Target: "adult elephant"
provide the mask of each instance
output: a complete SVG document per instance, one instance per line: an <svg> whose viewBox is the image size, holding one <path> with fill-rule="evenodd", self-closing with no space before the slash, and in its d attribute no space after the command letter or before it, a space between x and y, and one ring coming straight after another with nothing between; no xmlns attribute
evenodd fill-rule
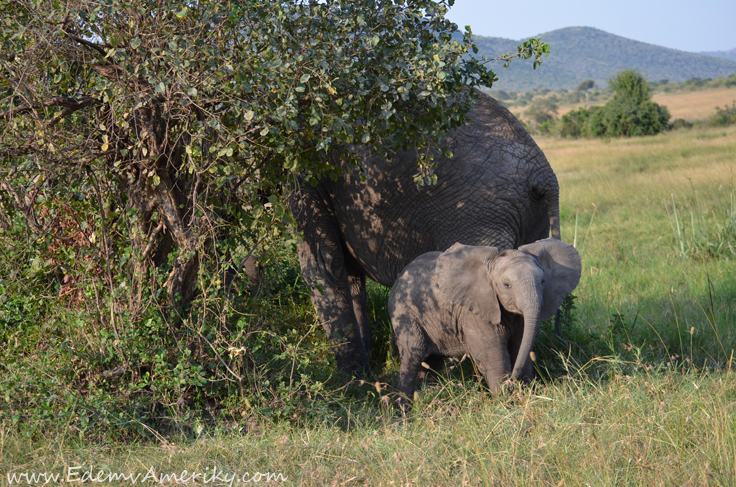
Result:
<svg viewBox="0 0 736 487"><path fill-rule="evenodd" d="M491 246L501 249L514 248L550 236L559 238L558 182L545 156L518 120L504 107L487 95L479 94L467 124L449 133L446 142L454 155L450 159L437 155L437 184L417 189L412 176L417 173L416 152L399 153L390 160L359 150L366 177L363 181L357 170L333 180L325 178L314 188L302 188L290 198L290 205L305 240L297 245L303 276L312 288L312 301L327 333L340 371L349 374L367 371L371 348L366 303L366 276L385 286L392 286L402 269L418 256L429 251L444 251L456 242L477 246Z"/></svg>

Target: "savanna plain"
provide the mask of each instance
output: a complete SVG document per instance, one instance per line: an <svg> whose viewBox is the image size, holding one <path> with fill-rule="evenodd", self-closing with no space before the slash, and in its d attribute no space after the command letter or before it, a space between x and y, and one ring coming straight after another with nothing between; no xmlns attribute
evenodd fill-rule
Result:
<svg viewBox="0 0 736 487"><path fill-rule="evenodd" d="M551 322L544 325L536 347L537 382L495 398L486 392L470 360L449 362L434 384L421 389L410 416L402 417L383 405L382 397L392 398L399 363L382 347L375 365L376 383L357 381L314 397L314 407L325 412L307 418L211 422L182 435L153 433L152 440L121 444L103 443L67 435L37 433L29 437L5 419L0 430L0 472L7 483L7 472L63 472L70 466L83 465L114 472L206 472L214 467L231 473L279 472L289 479L284 485L371 485L375 486L478 485L733 485L736 480L736 381L733 361L736 344L736 191L736 126L680 129L650 137L605 140L537 138L560 180L563 239L576 245L583 259L583 276L562 321L563 340L556 336ZM386 289L371 285L372 320L387 342ZM310 302L300 303L308 316Z"/></svg>

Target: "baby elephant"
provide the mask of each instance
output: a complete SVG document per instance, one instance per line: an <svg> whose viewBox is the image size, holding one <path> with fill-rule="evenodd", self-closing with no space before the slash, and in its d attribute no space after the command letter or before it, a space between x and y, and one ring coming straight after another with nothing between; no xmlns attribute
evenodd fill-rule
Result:
<svg viewBox="0 0 736 487"><path fill-rule="evenodd" d="M511 250L498 251L495 247L468 246L457 243L444 252L432 252L421 255L404 269L395 283L389 296L389 311L401 362L398 390L402 396L398 401L402 407L413 398L416 379L424 361L433 356L453 356L468 353L476 362L492 392L496 393L506 378L530 380L534 373L530 354L539 322L550 318L577 285L581 274L581 259L573 246L559 240L549 238Z"/></svg>

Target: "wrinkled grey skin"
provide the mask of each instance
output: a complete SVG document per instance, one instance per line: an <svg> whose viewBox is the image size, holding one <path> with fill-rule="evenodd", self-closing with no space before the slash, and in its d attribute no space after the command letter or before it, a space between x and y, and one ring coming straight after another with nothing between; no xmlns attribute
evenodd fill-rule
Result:
<svg viewBox="0 0 736 487"><path fill-rule="evenodd" d="M402 271L391 292L388 306L401 363L398 389L402 405L413 398L417 376L422 368L421 364L431 357L469 354L475 360L491 391L496 394L505 379L532 380L534 372L530 357L539 322L550 318L577 285L581 274L580 257L573 246L559 240L549 238L511 250L500 251L494 247L467 246L457 243L444 252L431 252L418 257Z"/></svg>
<svg viewBox="0 0 736 487"><path fill-rule="evenodd" d="M369 277L380 284L392 286L400 271L414 259L425 252L444 250L457 241L472 245L490 245L501 249L512 248L550 236L559 238L558 183L548 161L526 130L510 112L489 96L480 94L470 115L472 121L449 134L445 141L455 155L450 159L437 155L437 184L418 190L413 180L417 170L415 153L399 153L389 160L357 150L365 170L366 180L362 182L357 170L334 181L324 178L316 188L304 187L292 194L289 203L305 240L297 245L304 278L312 287L312 300L331 343L339 371L349 374L367 372L371 348L366 305L365 278Z"/></svg>

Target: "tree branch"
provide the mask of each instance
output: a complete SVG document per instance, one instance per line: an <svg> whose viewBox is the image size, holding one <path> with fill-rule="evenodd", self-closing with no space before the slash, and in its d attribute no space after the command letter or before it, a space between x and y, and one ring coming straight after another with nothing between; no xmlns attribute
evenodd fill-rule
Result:
<svg viewBox="0 0 736 487"><path fill-rule="evenodd" d="M73 40L87 47L96 51L105 57L106 53L104 48L94 43L88 41L82 38L67 32L67 35Z"/></svg>
<svg viewBox="0 0 736 487"><path fill-rule="evenodd" d="M40 108L44 108L56 106L62 106L75 111L90 106L95 105L100 103L100 100L89 96L85 96L78 100L70 97L57 97L41 102L24 104L0 113L0 118L9 118L23 112ZM55 119L51 121L54 124L59 121ZM63 111L62 114L58 117L65 116Z"/></svg>

